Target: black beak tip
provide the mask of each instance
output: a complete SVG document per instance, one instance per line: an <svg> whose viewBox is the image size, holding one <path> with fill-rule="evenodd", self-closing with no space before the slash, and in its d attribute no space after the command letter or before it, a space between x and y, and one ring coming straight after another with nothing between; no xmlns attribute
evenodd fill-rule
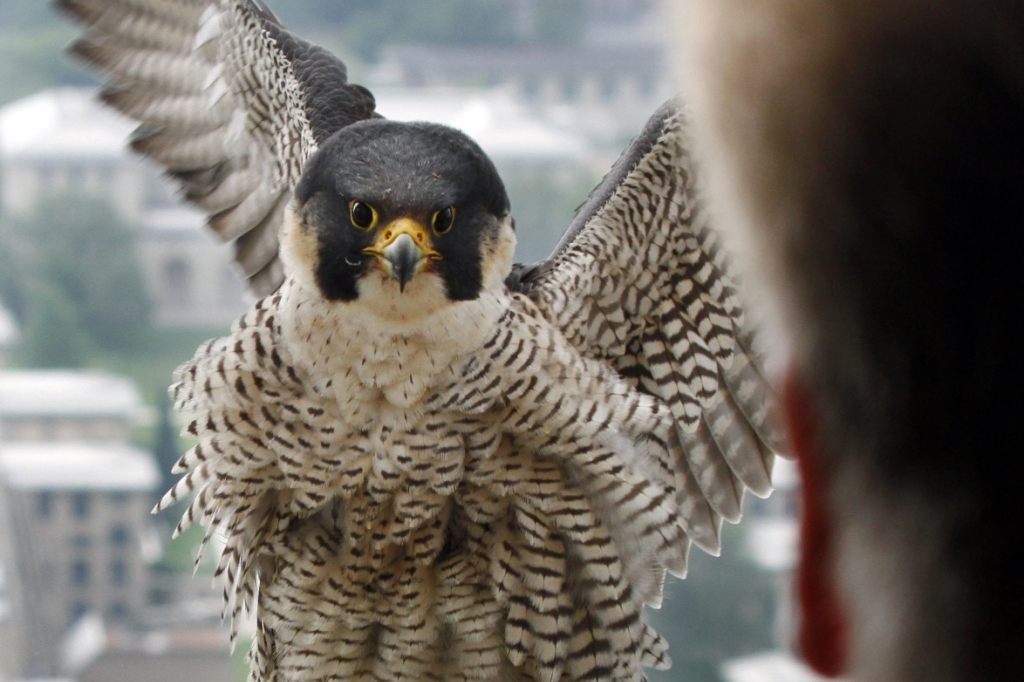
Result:
<svg viewBox="0 0 1024 682"><path fill-rule="evenodd" d="M414 245L409 241L403 241L389 256L389 261L391 265L392 275L399 282L400 292L404 293L406 285L412 278L415 274L420 260L420 255Z"/></svg>

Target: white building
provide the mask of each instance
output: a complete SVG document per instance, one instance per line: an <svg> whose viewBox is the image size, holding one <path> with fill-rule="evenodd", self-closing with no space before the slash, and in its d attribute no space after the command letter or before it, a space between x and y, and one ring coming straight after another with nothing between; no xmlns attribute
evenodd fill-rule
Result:
<svg viewBox="0 0 1024 682"><path fill-rule="evenodd" d="M127 622L147 604L150 590L150 565L159 551L159 541L150 526L149 509L153 504L160 475L150 453L128 444L142 404L131 381L101 372L40 371L0 371L0 563L7 592L10 655L17 658L17 674L37 676L60 673L54 653L65 633L85 613L97 614L113 622Z"/></svg>
<svg viewBox="0 0 1024 682"><path fill-rule="evenodd" d="M132 427L140 416L142 401L134 384L126 379L100 371L42 370L0 370L0 438L4 441L63 441L128 442Z"/></svg>

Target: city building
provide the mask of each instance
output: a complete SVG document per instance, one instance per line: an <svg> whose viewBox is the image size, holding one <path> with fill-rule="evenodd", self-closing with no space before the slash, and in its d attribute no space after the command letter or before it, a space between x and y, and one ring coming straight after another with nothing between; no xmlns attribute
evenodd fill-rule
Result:
<svg viewBox="0 0 1024 682"><path fill-rule="evenodd" d="M26 442L83 441L105 443L130 441L132 428L141 416L142 402L135 385L124 378L100 371L56 370L0 370L0 439L6 442Z"/></svg>
<svg viewBox="0 0 1024 682"><path fill-rule="evenodd" d="M454 85L508 89L516 101L545 117L569 123L596 142L618 146L623 136L635 136L647 118L671 93L665 75L664 50L658 45L629 46L607 45L560 47L450 47L431 45L401 45L388 48L371 75L373 81L410 87L433 87Z"/></svg>
<svg viewBox="0 0 1024 682"><path fill-rule="evenodd" d="M129 380L99 372L42 371L0 371L0 565L7 594L8 623L0 619L0 631L7 627L19 676L51 676L62 672L57 652L65 634L87 613L113 623L128 623L149 603L150 567L160 553L160 541L150 524L149 510L154 501L159 475L151 454L130 444L131 431L140 413L141 400Z"/></svg>
<svg viewBox="0 0 1024 682"><path fill-rule="evenodd" d="M4 487L0 484L0 640L3 644L2 648L3 654L0 658L0 682L14 679L18 671L18 662L21 658L23 645L21 628L17 627L22 595L18 574L14 570L14 561L16 556Z"/></svg>

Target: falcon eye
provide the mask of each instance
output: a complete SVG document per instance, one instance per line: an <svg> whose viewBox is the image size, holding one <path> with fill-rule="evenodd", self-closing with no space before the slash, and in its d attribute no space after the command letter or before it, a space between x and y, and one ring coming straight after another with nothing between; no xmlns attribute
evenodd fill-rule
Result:
<svg viewBox="0 0 1024 682"><path fill-rule="evenodd" d="M367 231L376 225L378 218L377 211L370 205L364 202L357 200L353 200L349 202L349 212L350 220L353 226L363 231Z"/></svg>
<svg viewBox="0 0 1024 682"><path fill-rule="evenodd" d="M442 235L450 231L454 223L456 215L456 208L451 206L434 212L431 221L431 226L435 234Z"/></svg>

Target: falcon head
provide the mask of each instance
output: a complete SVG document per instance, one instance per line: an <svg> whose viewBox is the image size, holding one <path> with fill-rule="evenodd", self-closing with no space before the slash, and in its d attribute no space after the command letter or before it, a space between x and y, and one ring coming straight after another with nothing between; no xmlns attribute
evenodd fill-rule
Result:
<svg viewBox="0 0 1024 682"><path fill-rule="evenodd" d="M308 161L290 205L282 239L288 272L331 302L358 302L386 316L405 310L426 312L452 302L472 300L502 284L509 271L515 241L507 194L492 162L474 142L457 130L430 123L405 123L376 119L355 123L333 134Z"/></svg>

